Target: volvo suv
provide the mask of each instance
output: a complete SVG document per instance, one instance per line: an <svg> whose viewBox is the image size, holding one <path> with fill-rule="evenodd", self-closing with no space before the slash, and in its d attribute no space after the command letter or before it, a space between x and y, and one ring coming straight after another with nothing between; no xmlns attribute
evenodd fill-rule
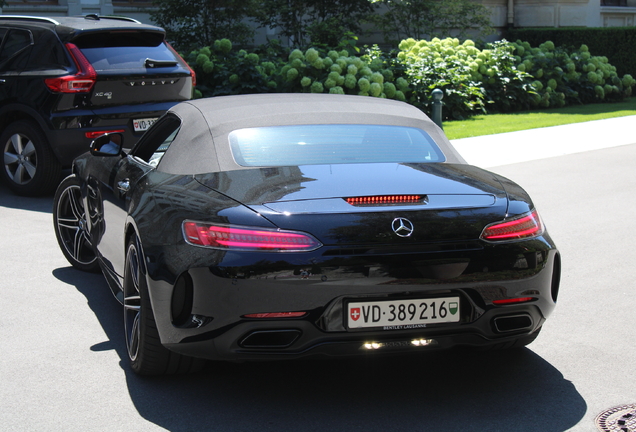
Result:
<svg viewBox="0 0 636 432"><path fill-rule="evenodd" d="M163 28L143 24L130 18L90 15L79 17L58 17L52 18L0 15L0 148L3 154L2 176L15 194L30 196L51 193L59 182L62 169L70 166L74 158L88 150L91 140L105 133L122 133L128 145L134 144L147 128L174 104L191 98L195 80L195 73L166 41Z"/></svg>

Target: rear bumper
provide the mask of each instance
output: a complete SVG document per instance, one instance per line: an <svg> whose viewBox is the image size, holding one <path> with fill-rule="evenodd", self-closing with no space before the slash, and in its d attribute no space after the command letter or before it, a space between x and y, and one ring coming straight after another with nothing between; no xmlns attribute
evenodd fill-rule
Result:
<svg viewBox="0 0 636 432"><path fill-rule="evenodd" d="M164 344L168 349L191 356L218 360L239 361L251 361L274 360L319 357L352 357L364 355L401 354L416 353L458 347L483 347L514 342L518 338L529 335L539 330L545 319L537 307L520 308L504 313L490 312L469 325L450 327L426 328L397 331L375 331L355 333L326 333L319 330L311 323L306 321L257 323L241 323L216 337L212 334L189 338L175 344ZM529 327L515 331L500 333L493 331L494 318L508 316L527 317Z"/></svg>
<svg viewBox="0 0 636 432"><path fill-rule="evenodd" d="M118 130L123 132L125 148L132 148L144 133L134 131L133 121L137 119L158 118L164 113L177 102L169 102L157 104L146 104L106 108L92 111L84 110L72 110L54 114L51 118L53 128L46 131L49 142L57 158L64 167L69 167L76 157L88 151L92 140L86 137L86 133L93 132Z"/></svg>
<svg viewBox="0 0 636 432"><path fill-rule="evenodd" d="M294 358L317 356L352 356L376 353L414 352L463 346L484 346L510 342L538 331L556 305L560 272L560 257L554 246L545 241L534 241L533 247L543 247L542 258L530 263L533 268L513 271L507 268L482 274L467 274L451 279L410 279L389 283L381 278L373 278L373 271L363 267L339 267L339 273L323 268L322 274L297 275L269 277L265 275L253 278L244 276L226 277L229 269L212 266L191 268L186 273L191 287L192 305L181 321L175 323L175 287L164 280L148 277L152 304L162 343L171 350L196 357L239 361ZM374 301L390 299L442 298L450 296L460 296L460 321L456 323L372 328L361 330L347 329L348 301ZM244 318L246 314L294 311L308 312L301 318L273 319ZM496 305L492 301L519 297L531 297L527 303ZM374 341L379 347L364 347ZM426 341L417 345L414 340Z"/></svg>

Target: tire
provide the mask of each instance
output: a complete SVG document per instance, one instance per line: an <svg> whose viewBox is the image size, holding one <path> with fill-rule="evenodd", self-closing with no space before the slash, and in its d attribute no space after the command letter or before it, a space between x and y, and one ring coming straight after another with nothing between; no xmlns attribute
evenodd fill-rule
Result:
<svg viewBox="0 0 636 432"><path fill-rule="evenodd" d="M80 182L75 175L71 175L60 183L54 197L53 216L54 229L59 246L65 257L73 267L86 272L96 272L100 270L87 222L87 217L82 196Z"/></svg>
<svg viewBox="0 0 636 432"><path fill-rule="evenodd" d="M3 154L3 164L2 175L7 182L9 188L16 194L26 196L38 196L52 193L57 185L61 176L61 165L54 155L44 134L37 124L28 120L20 120L9 124L0 137L0 143Z"/></svg>
<svg viewBox="0 0 636 432"><path fill-rule="evenodd" d="M136 373L142 375L161 375L196 372L203 369L205 361L181 355L168 350L161 344L152 309L147 286L141 247L137 238L133 237L127 246L124 274L124 326L127 350L131 368Z"/></svg>

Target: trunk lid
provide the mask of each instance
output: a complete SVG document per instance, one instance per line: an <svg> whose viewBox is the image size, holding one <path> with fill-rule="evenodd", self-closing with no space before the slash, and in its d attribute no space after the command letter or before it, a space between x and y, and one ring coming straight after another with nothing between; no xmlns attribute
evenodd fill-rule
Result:
<svg viewBox="0 0 636 432"><path fill-rule="evenodd" d="M385 244L407 246L431 242L452 242L478 239L485 225L504 218L507 210L506 192L493 173L468 165L428 163L416 164L390 164L323 165L253 169L195 176L199 182L251 208L282 229L310 232L325 245L354 245ZM383 196L421 196L419 202L400 202L387 204L351 205L344 198Z"/></svg>
<svg viewBox="0 0 636 432"><path fill-rule="evenodd" d="M97 74L97 80L91 93L85 97L89 107L97 108L112 105L127 105L154 102L176 102L190 99L193 85L189 67L163 40L164 34L153 31L111 31L83 33L71 40L82 52Z"/></svg>

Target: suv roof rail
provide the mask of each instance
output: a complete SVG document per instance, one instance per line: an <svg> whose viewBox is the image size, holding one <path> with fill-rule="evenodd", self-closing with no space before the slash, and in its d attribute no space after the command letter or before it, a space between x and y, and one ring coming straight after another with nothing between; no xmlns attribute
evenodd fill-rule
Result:
<svg viewBox="0 0 636 432"><path fill-rule="evenodd" d="M0 19L3 20L13 20L36 21L42 21L54 24L55 25L60 25L60 23L52 18L46 17L28 16L14 15L0 15Z"/></svg>
<svg viewBox="0 0 636 432"><path fill-rule="evenodd" d="M97 14L88 14L83 17L86 19L92 20L109 19L122 21L131 22L138 24L141 24L141 22L135 19L128 17L123 16L107 15L101 16Z"/></svg>

